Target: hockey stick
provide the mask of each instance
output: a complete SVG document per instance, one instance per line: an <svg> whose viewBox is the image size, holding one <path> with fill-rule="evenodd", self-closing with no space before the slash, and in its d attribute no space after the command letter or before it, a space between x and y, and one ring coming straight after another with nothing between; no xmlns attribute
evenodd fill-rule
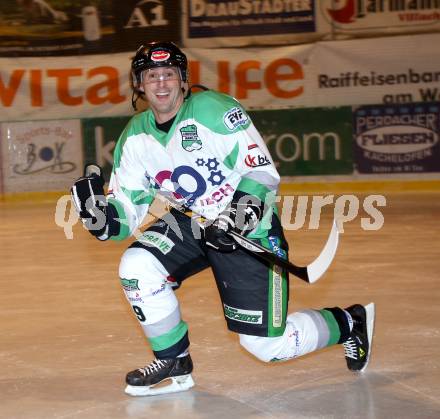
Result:
<svg viewBox="0 0 440 419"><path fill-rule="evenodd" d="M326 243L319 256L310 264L306 266L297 266L285 259L283 259L262 246L233 231L228 232L236 241L240 245L244 248L256 254L267 261L283 268L297 277L309 283L314 283L325 273L334 258L337 249L339 238L339 232L335 221L334 220L331 231Z"/></svg>
<svg viewBox="0 0 440 419"><path fill-rule="evenodd" d="M332 229L325 245L318 257L310 264L306 266L298 266L277 255L270 250L234 231L227 232L240 246L266 261L274 264L286 270L300 279L311 284L317 281L327 270L335 256L339 241L339 233L336 222L333 221ZM178 202L174 201L171 197L160 194L172 207L184 214L189 211L198 216L205 218ZM166 192L173 192L168 190Z"/></svg>
<svg viewBox="0 0 440 419"><path fill-rule="evenodd" d="M300 279L308 283L314 283L325 273L334 258L338 246L339 238L339 232L335 221L333 221L332 229L325 245L318 257L310 264L306 266L298 266L282 258L271 251L234 231L227 232L240 246L256 255L268 262L276 265L286 270ZM190 211L194 214L203 217L173 199L169 196L158 194L162 197L175 209L183 213ZM102 172L100 167L96 165L87 165L85 171L85 175L89 176L93 174L100 176ZM173 192L165 188L161 187L171 193Z"/></svg>

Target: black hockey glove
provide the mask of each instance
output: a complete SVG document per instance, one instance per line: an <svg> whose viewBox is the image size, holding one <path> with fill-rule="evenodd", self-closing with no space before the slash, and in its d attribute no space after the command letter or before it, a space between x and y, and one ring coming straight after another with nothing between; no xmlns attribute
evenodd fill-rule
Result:
<svg viewBox="0 0 440 419"><path fill-rule="evenodd" d="M101 240L106 240L116 232L109 232L109 221L115 218L116 211L113 206L108 204L104 192L104 180L100 166L90 164L85 167L84 176L76 180L71 189L72 200L81 220L88 231L94 236ZM117 228L119 231L119 222Z"/></svg>
<svg viewBox="0 0 440 419"><path fill-rule="evenodd" d="M229 206L220 214L218 218L204 228L204 240L207 245L223 252L233 252L238 246L236 242L227 232L234 231L245 236L255 229L262 218L264 213L264 204L257 197L237 191L234 195L233 199Z"/></svg>

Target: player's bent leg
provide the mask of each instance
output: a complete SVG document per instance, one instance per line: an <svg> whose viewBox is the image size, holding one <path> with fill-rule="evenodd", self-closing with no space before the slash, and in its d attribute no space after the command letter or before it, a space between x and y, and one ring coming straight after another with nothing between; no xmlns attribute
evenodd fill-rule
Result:
<svg viewBox="0 0 440 419"><path fill-rule="evenodd" d="M129 248L122 257L119 270L122 285L127 299L131 305L135 314L141 325L155 355L156 359L146 367L135 370L128 373L126 379L127 385L125 393L136 396L160 394L186 390L194 385L191 375L193 367L190 355L186 352L189 345L187 324L181 319L179 303L171 287L167 282L168 273L160 261L146 249L140 248ZM171 384L165 387L155 388L153 387L165 380L170 380Z"/></svg>
<svg viewBox="0 0 440 419"><path fill-rule="evenodd" d="M344 342L349 337L350 329L348 318L345 315L344 311L338 308L331 308L320 310L305 310L288 315L286 321L286 327L282 336L276 337L270 337L252 336L240 334L240 344L259 359L265 362L286 360L298 357L325 347Z"/></svg>
<svg viewBox="0 0 440 419"><path fill-rule="evenodd" d="M374 303L364 306L356 304L344 310L337 307L320 310L306 310L291 314L287 318L285 331L281 337L264 337L239 334L240 344L247 350L259 359L265 362L287 360L336 344L343 344L348 368L352 371L361 372L365 370L370 359L374 327L375 309Z"/></svg>

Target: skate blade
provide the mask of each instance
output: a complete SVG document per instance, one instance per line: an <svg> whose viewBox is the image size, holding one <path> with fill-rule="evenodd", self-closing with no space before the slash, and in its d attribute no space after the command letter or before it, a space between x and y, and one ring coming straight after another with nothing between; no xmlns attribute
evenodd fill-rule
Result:
<svg viewBox="0 0 440 419"><path fill-rule="evenodd" d="M134 386L128 385L125 389L125 393L132 396L151 396L178 392L185 391L193 387L195 384L190 373L189 375L185 375L171 378L171 383L167 385L160 385L169 380L165 380L153 386Z"/></svg>
<svg viewBox="0 0 440 419"><path fill-rule="evenodd" d="M366 362L362 369L358 372L363 372L367 367L371 356L372 348L372 342L374 333L375 311L375 303L371 303L365 306L366 313L367 329L368 342L369 344L369 349Z"/></svg>

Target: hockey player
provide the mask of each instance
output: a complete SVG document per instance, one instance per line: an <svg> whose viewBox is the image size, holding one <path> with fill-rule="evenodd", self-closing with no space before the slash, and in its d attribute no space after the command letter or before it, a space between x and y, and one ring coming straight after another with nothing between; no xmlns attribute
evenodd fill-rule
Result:
<svg viewBox="0 0 440 419"><path fill-rule="evenodd" d="M126 393L136 396L186 390L194 385L191 375L193 366L189 352L188 326L181 316L179 305L170 279L174 278L177 285L190 276L211 266L219 292L228 329L238 334L241 345L262 361L267 362L291 359L331 345L340 344L344 345L347 367L353 371L364 371L369 360L374 320L374 303L364 306L357 304L344 309L337 307L315 310L309 309L287 315L289 286L286 272L257 258L251 253L239 248L226 232L234 230L286 257L288 250L274 201L280 179L263 140L240 103L230 96L209 90L192 94L188 86L187 58L174 43L158 42L139 47L131 63L134 93L141 95L149 102L149 109L134 116L121 134L114 153L114 163L107 196L104 198L104 181L97 167L89 167L84 177L77 180L70 191L84 225L100 240L121 240L127 238L140 227L152 201L162 194L204 218L205 222L197 222L187 213L174 209L148 228L123 254L119 270L120 280L126 296L147 338L156 359L146 366L129 372L126 377ZM167 379L172 381L167 387L154 386Z"/></svg>

